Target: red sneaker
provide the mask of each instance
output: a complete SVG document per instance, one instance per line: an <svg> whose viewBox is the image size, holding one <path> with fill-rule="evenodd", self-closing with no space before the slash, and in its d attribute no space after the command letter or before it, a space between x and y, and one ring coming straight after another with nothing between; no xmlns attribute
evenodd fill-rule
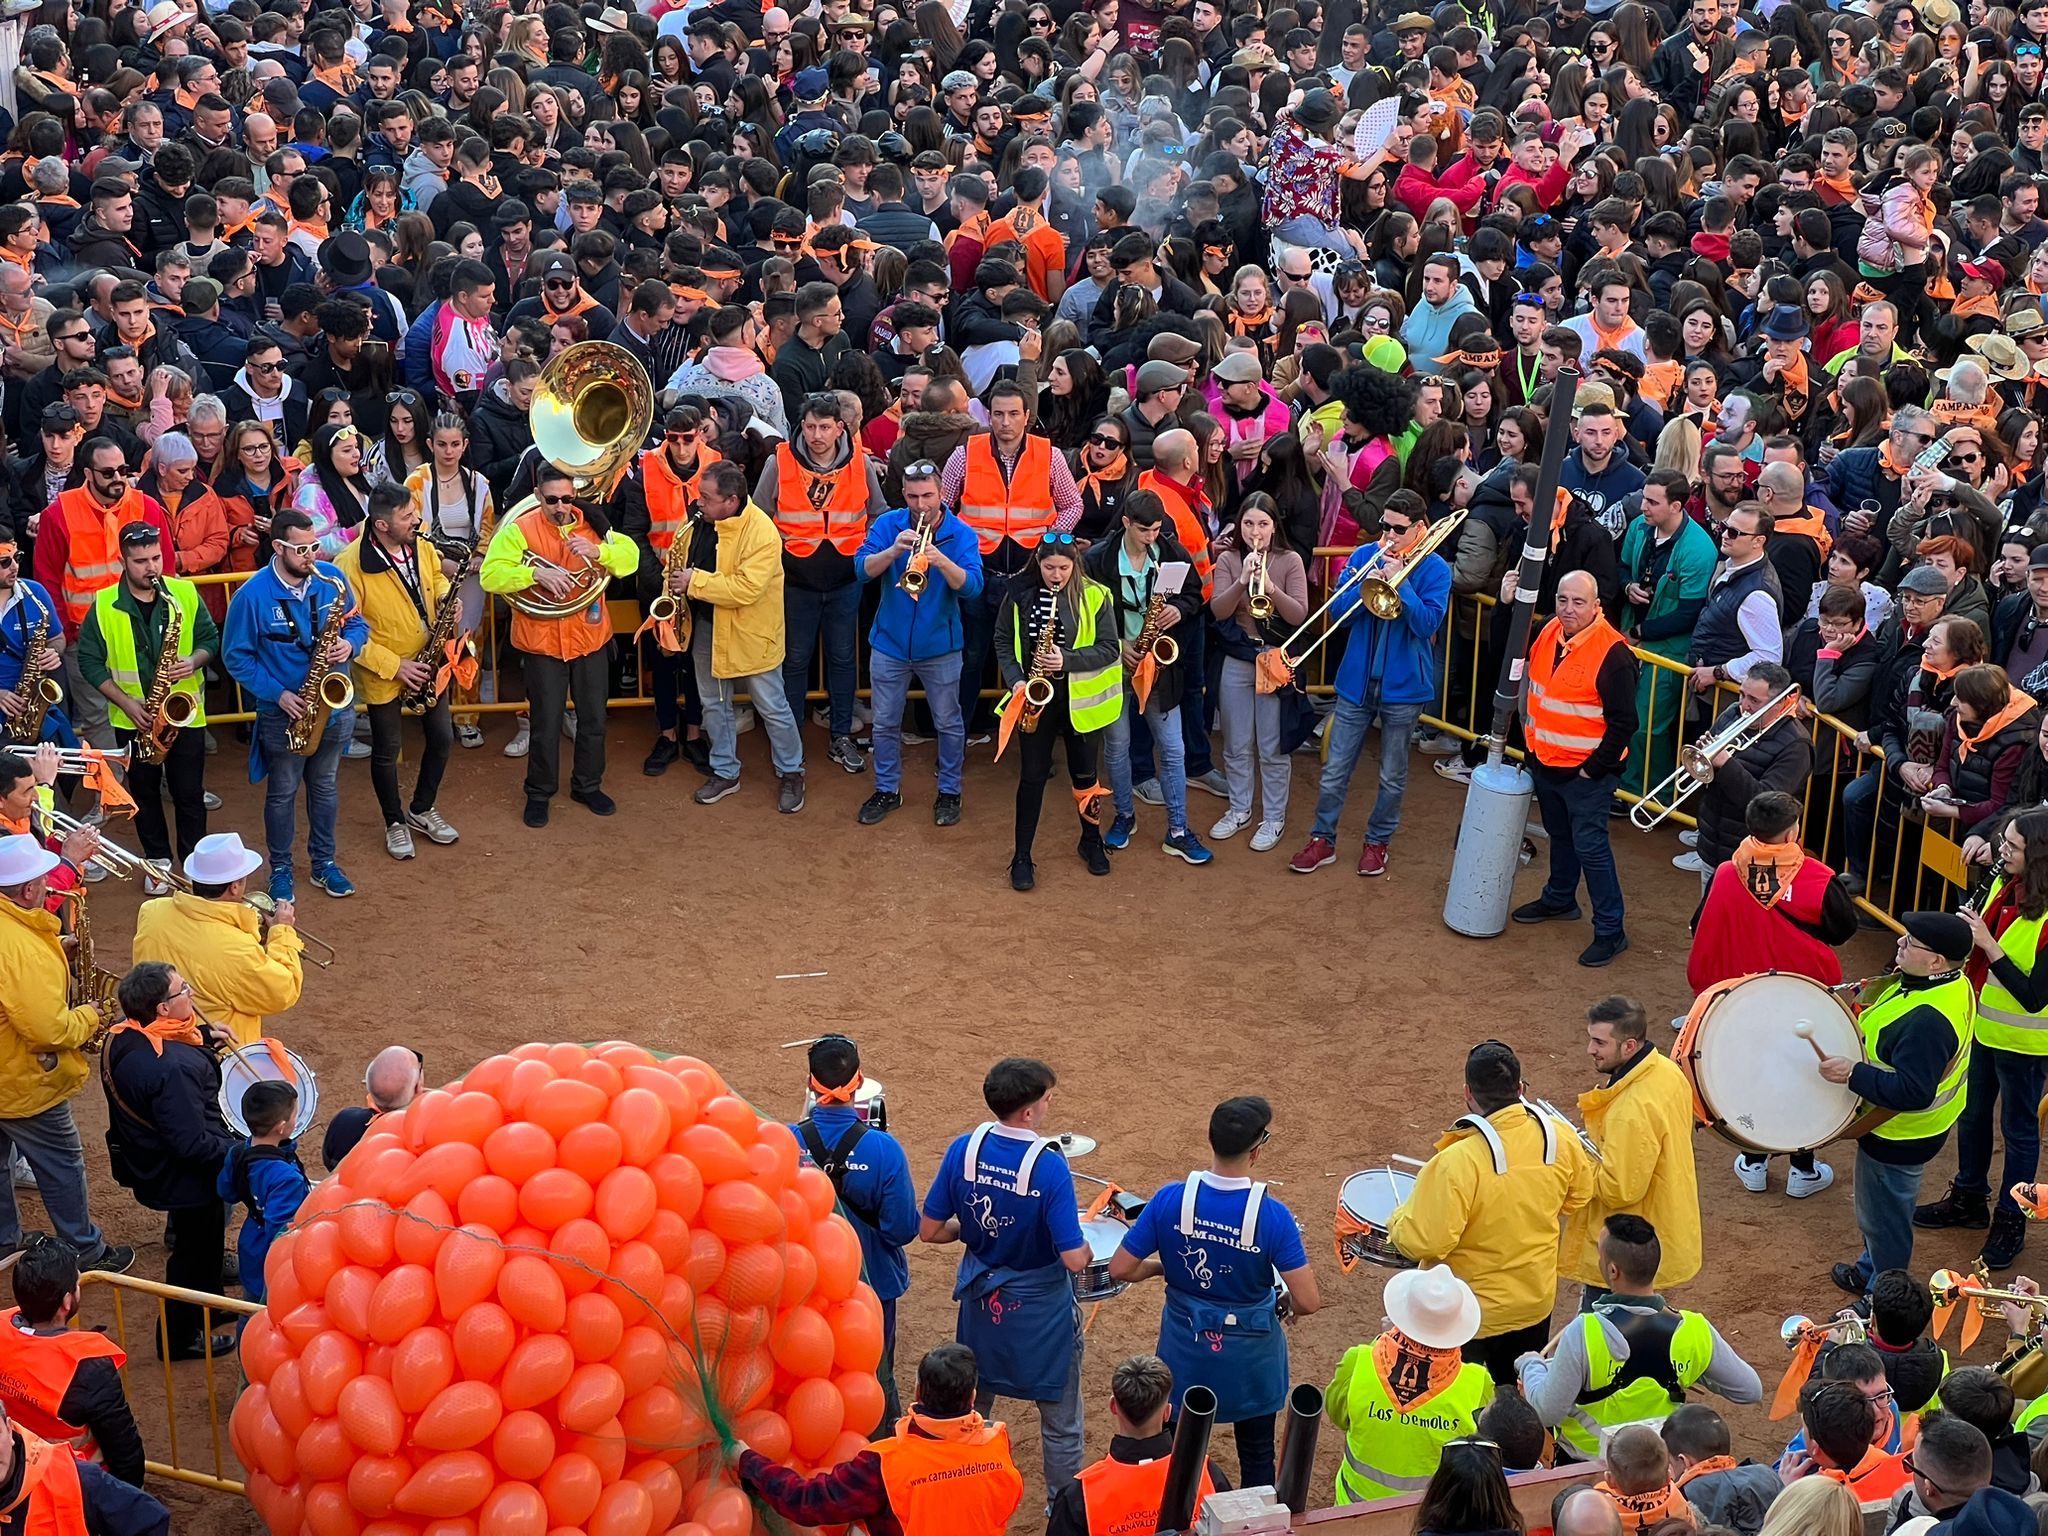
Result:
<svg viewBox="0 0 2048 1536"><path fill-rule="evenodd" d="M1331 840L1317 836L1311 838L1304 848L1290 861L1289 867L1293 872L1307 874L1334 862L1336 857L1336 850Z"/></svg>
<svg viewBox="0 0 2048 1536"><path fill-rule="evenodd" d="M1356 872L1361 876L1372 877L1383 875L1386 870L1389 854L1389 844L1367 842L1363 846Z"/></svg>

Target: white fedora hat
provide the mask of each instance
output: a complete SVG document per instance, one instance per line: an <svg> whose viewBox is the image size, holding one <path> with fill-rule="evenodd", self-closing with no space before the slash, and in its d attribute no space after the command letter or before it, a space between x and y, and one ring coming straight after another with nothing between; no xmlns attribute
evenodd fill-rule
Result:
<svg viewBox="0 0 2048 1536"><path fill-rule="evenodd" d="M24 885L47 874L61 862L59 856L46 848L34 837L27 835L10 835L0 839L0 889Z"/></svg>
<svg viewBox="0 0 2048 1536"><path fill-rule="evenodd" d="M1471 1288L1443 1264L1424 1269L1401 1271L1386 1284L1383 1295L1386 1312L1393 1325L1409 1338L1426 1347L1448 1349L1461 1347L1475 1336L1480 1322L1480 1306Z"/></svg>
<svg viewBox="0 0 2048 1536"><path fill-rule="evenodd" d="M157 0L145 10L146 37L150 42L154 42L164 34L178 26L194 19L177 0Z"/></svg>
<svg viewBox="0 0 2048 1536"><path fill-rule="evenodd" d="M264 861L264 856L246 848L237 833L213 833L201 838L184 861L184 874L195 883L205 885L228 885L253 873Z"/></svg>

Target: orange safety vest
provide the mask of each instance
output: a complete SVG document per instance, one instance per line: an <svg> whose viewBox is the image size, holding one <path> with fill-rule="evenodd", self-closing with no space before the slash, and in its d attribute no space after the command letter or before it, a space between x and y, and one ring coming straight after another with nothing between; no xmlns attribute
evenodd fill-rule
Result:
<svg viewBox="0 0 2048 1536"><path fill-rule="evenodd" d="M1533 647L1528 670L1528 739L1540 762L1552 768L1575 768L1587 761L1601 743L1606 724L1596 684L1600 669L1611 648L1628 643L1603 615L1572 639L1564 640L1561 621L1554 617L1546 624ZM1560 640L1565 645L1562 658L1557 655Z"/></svg>
<svg viewBox="0 0 2048 1536"><path fill-rule="evenodd" d="M63 1420L58 1410L80 1364L89 1359L108 1358L118 1367L125 1365L125 1352L110 1338L88 1329L69 1329L54 1335L36 1334L15 1325L20 1315L18 1307L0 1317L0 1395L10 1419L51 1440L77 1441L86 1431Z"/></svg>
<svg viewBox="0 0 2048 1536"><path fill-rule="evenodd" d="M1089 1536L1150 1536L1156 1527L1170 1461L1163 1457L1135 1463L1125 1463L1106 1457L1076 1474L1082 1489ZM1205 1463L1195 1507L1197 1511L1215 1489Z"/></svg>
<svg viewBox="0 0 2048 1536"><path fill-rule="evenodd" d="M786 441L777 447L777 504L773 515L788 554L801 560L827 542L840 553L851 558L863 542L867 527L868 498L865 461L856 444L849 453L848 462L836 471L813 472L802 464Z"/></svg>
<svg viewBox="0 0 2048 1536"><path fill-rule="evenodd" d="M611 638L611 626L602 591L589 609L565 619L537 619L513 609L511 643L521 652L572 662L607 645ZM516 519L529 551L572 572L580 572L585 562L568 549L568 539L574 536L597 537L580 514L567 527L557 527L544 508L536 507Z"/></svg>
<svg viewBox="0 0 2048 1536"><path fill-rule="evenodd" d="M17 1425L13 1432L19 1437L24 1464L21 1491L14 1508L25 1500L29 1505L23 1525L24 1536L84 1536L87 1528L77 1456L69 1445L51 1443Z"/></svg>
<svg viewBox="0 0 2048 1536"><path fill-rule="evenodd" d="M986 1424L973 1436L953 1442L909 1434L910 1419L899 1420L897 1435L869 1446L879 1458L891 1508L907 1536L1004 1536L1009 1518L1021 1498L1022 1480L1014 1462L1006 1424Z"/></svg>
<svg viewBox="0 0 2048 1536"><path fill-rule="evenodd" d="M642 457L643 487L650 517L649 543L656 553L665 558L676 534L686 521L690 504L697 499L698 489L705 469L720 458L717 452L699 447L696 472L687 479L680 477L663 448L654 449Z"/></svg>
<svg viewBox="0 0 2048 1536"><path fill-rule="evenodd" d="M54 505L68 532L68 556L57 596L67 632L76 633L98 592L118 580L122 570L118 533L126 523L143 520L143 498L132 486L112 509L103 508L85 487L63 491Z"/></svg>
<svg viewBox="0 0 2048 1536"><path fill-rule="evenodd" d="M1188 503L1184 492L1174 483L1154 470L1147 470L1140 475L1136 488L1150 491L1159 496L1172 523L1176 539L1188 550L1193 559L1205 601L1213 595L1213 561L1206 527L1201 518Z"/></svg>
<svg viewBox="0 0 2048 1536"><path fill-rule="evenodd" d="M1010 480L1005 482L989 435L977 434L968 439L959 517L975 532L983 557L993 554L1007 537L1027 549L1034 548L1053 527L1055 516L1050 484L1052 447L1048 438L1027 435Z"/></svg>

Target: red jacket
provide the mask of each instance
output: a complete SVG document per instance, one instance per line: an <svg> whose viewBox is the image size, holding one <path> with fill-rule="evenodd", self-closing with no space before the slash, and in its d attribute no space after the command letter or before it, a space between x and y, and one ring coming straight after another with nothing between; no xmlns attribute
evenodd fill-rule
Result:
<svg viewBox="0 0 2048 1536"><path fill-rule="evenodd" d="M1439 197L1451 200L1468 222L1483 198L1486 186L1478 177L1476 164L1467 156L1461 156L1448 166L1440 176L1411 164L1402 169L1393 189L1396 201L1422 222L1429 207Z"/></svg>
<svg viewBox="0 0 2048 1536"><path fill-rule="evenodd" d="M1510 186L1520 184L1532 186L1535 190L1540 207L1546 211L1554 211L1564 196L1571 177L1571 167L1560 160L1539 177L1512 163L1508 164L1494 190L1494 202L1496 206L1502 193Z"/></svg>
<svg viewBox="0 0 2048 1536"><path fill-rule="evenodd" d="M1808 857L1800 867L1787 894L1773 907L1768 909L1749 894L1733 861L1719 865L1701 908L1687 965L1688 983L1696 994L1734 977L1771 970L1791 972L1831 986L1841 983L1843 975L1838 951L1811 930L1823 927L1823 906L1834 872L1817 858Z"/></svg>

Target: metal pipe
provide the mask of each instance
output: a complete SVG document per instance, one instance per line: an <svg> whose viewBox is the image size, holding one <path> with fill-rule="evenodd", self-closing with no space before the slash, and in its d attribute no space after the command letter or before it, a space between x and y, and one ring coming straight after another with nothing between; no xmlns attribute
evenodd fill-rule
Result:
<svg viewBox="0 0 2048 1536"><path fill-rule="evenodd" d="M1154 1536L1170 1536L1187 1531L1192 1524L1218 1405L1214 1391L1200 1384L1187 1387L1181 1402Z"/></svg>
<svg viewBox="0 0 2048 1536"><path fill-rule="evenodd" d="M1276 1476L1275 1496L1292 1514L1302 1514L1309 1506L1316 1454L1325 1401L1323 1391L1309 1382L1293 1387L1288 1400L1284 1442Z"/></svg>

